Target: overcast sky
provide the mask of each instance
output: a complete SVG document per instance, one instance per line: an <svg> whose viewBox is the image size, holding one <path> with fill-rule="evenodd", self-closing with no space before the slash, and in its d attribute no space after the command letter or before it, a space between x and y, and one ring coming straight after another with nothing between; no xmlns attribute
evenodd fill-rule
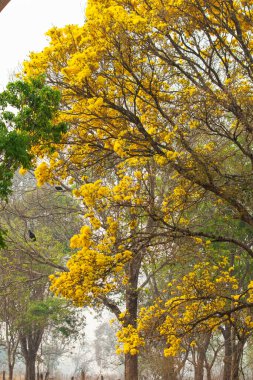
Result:
<svg viewBox="0 0 253 380"><path fill-rule="evenodd" d="M46 38L43 34L53 26L63 26L67 24L81 24L84 18L85 0L12 0L3 10L0 14L0 90L2 90L14 72L28 55L30 51L40 51L46 44Z"/></svg>

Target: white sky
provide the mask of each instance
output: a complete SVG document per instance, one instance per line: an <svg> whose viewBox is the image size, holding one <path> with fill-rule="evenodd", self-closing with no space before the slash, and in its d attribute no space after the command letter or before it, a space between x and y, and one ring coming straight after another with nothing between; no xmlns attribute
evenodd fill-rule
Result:
<svg viewBox="0 0 253 380"><path fill-rule="evenodd" d="M18 68L31 51L40 51L46 45L47 41L44 33L53 26L57 26L61 27L67 24L82 24L84 18L85 0L11 0L0 14L0 91L6 85L15 70L18 71Z"/></svg>

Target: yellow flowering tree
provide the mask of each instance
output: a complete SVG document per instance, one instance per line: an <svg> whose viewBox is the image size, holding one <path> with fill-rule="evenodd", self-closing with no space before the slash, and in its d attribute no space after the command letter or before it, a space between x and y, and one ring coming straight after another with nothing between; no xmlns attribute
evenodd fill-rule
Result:
<svg viewBox="0 0 253 380"><path fill-rule="evenodd" d="M211 244L227 244L228 249L235 250L241 258L246 253L252 259L251 237L253 224L252 201L252 48L252 5L244 1L188 0L168 1L90 0L87 6L85 23L81 26L70 25L60 29L54 28L48 32L50 43L42 52L32 54L29 61L25 62L23 76L24 82L44 73L47 83L61 92L60 112L54 117L54 122L70 126L59 143L52 144L51 151L44 145L33 146L32 153L44 159L35 172L39 186L46 182L64 186L72 191L83 206L84 225L79 234L71 238L71 245L75 252L68 262L68 272L60 273L52 279L52 290L73 300L77 305L104 304L123 320L124 336L129 332L135 342L126 358L126 380L138 379L136 354L143 341L135 334L139 288L138 280L144 263L156 258L164 266L177 258L179 252L184 251L184 242L192 242L190 253L194 256L200 247ZM224 299L226 292L219 297L215 287L211 310L225 308ZM126 311L123 317L115 301L122 290L125 297ZM169 352L181 343L170 342ZM223 285L233 278L224 274ZM197 306L190 302L192 317ZM210 313L210 326L216 320ZM207 312L203 303L202 312Z"/></svg>
<svg viewBox="0 0 253 380"><path fill-rule="evenodd" d="M238 273L234 266L230 267L227 256L221 256L217 264L211 256L210 261L201 261L193 266L191 270L181 278L177 278L168 284L167 294L156 299L151 306L141 308L136 329L123 328L118 334L118 338L122 345L121 350L127 351L138 350L148 342L153 340L160 341L165 340L167 345L164 349L165 358L177 356L198 346L198 339L210 341L211 335L221 333L224 339L224 379L239 378L239 368L244 346L248 339L252 334L253 320L252 309L252 282L245 286L238 279ZM204 379L203 362L201 367L196 367L195 380Z"/></svg>

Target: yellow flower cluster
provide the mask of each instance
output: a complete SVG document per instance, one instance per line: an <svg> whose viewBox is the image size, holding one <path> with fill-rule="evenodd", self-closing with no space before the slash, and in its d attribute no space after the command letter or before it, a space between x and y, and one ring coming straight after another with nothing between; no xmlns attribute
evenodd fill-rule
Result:
<svg viewBox="0 0 253 380"><path fill-rule="evenodd" d="M89 226L83 226L81 229L80 234L76 235L73 236L70 241L70 246L72 249L77 248L89 248L91 244L91 230Z"/></svg>
<svg viewBox="0 0 253 380"><path fill-rule="evenodd" d="M47 163L46 162L42 162L42 163L38 165L34 172L35 176L35 177L37 180L37 184L39 187L43 185L50 179L50 175L51 175L50 169Z"/></svg>
<svg viewBox="0 0 253 380"><path fill-rule="evenodd" d="M242 295L234 295L234 291L239 287L237 279L231 274L234 268L228 266L227 257L222 257L219 264L213 265L209 262L202 262L195 265L192 271L185 275L179 284L176 280L169 284L171 294L171 298L165 302L161 299L157 299L152 306L140 309L137 328L133 330L132 326L124 327L118 335L120 343L124 343L123 348L124 352L130 352L137 349L144 344L145 338L151 334L158 334L166 339L167 345L164 351L164 356L174 356L184 349L182 340L187 336L197 332L200 333L214 331L228 319L225 314L221 316L225 309L229 311L231 307L231 302L237 302ZM241 314L240 321L245 324L243 328L248 331L253 329L253 321L251 316L245 314ZM252 282L249 286L249 291L253 289ZM248 300L249 302L252 298L252 292Z"/></svg>
<svg viewBox="0 0 253 380"><path fill-rule="evenodd" d="M27 173L27 169L26 169L22 167L19 169L19 174L21 175L25 175Z"/></svg>
<svg viewBox="0 0 253 380"><path fill-rule="evenodd" d="M70 241L70 248L79 250L71 256L67 263L68 272L59 273L51 277L52 284L51 288L54 292L72 300L77 306L90 305L94 303L98 303L101 296L116 290L118 281L124 282L124 266L132 257L132 252L128 250L122 245L117 245L117 237L119 225L117 220L111 217L107 217L105 225L102 229L99 219L96 218L94 212L88 212L85 216L89 221L91 225L85 225L81 228L80 233L73 236ZM90 207L96 199L92 197L95 194L86 190L90 186L84 186L81 190L82 195ZM102 193L104 194L100 181L92 185L93 191L97 193L102 189ZM99 228L100 239L98 241L95 231Z"/></svg>
<svg viewBox="0 0 253 380"><path fill-rule="evenodd" d="M108 198L110 196L111 192L109 188L105 186L102 185L102 180L98 180L93 183L88 183L83 185L78 189L73 190L73 193L75 196L82 197L84 203L87 207L91 208L94 206L96 206L100 208L104 206L105 204L106 203L101 200Z"/></svg>
<svg viewBox="0 0 253 380"><path fill-rule="evenodd" d="M144 340L138 333L137 329L133 327L130 323L127 327L123 327L120 331L117 332L117 338L119 343L122 343L122 346L118 346L116 352L117 354L124 353L129 353L132 355L136 355L139 351L140 347L144 347Z"/></svg>
<svg viewBox="0 0 253 380"><path fill-rule="evenodd" d="M126 250L123 250L113 255L108 255L107 252L101 252L96 247L92 248L83 248L71 257L67 264L69 272L60 272L50 277L52 283L51 288L55 293L73 301L75 305L80 306L98 304L100 297L115 290L117 285L116 279L123 271L125 263L131 259L132 253ZM78 240L78 245L81 243Z"/></svg>
<svg viewBox="0 0 253 380"><path fill-rule="evenodd" d="M139 189L139 187L138 183L134 183L133 178L132 178L128 176L124 176L119 182L116 186L113 187L113 199L116 201L131 201L136 194L136 193Z"/></svg>

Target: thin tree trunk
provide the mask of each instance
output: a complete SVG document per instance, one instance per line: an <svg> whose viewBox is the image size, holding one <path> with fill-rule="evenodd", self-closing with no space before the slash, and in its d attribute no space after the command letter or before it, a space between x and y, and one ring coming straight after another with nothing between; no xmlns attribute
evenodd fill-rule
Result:
<svg viewBox="0 0 253 380"><path fill-rule="evenodd" d="M211 369L211 367L207 361L206 359L205 361L206 375L206 379L208 380L212 380Z"/></svg>
<svg viewBox="0 0 253 380"><path fill-rule="evenodd" d="M205 363L207 362L207 358L206 355L207 351L210 341L211 337L211 333L208 333L200 335L199 341L197 347L197 362L195 365L195 380L203 380L204 378Z"/></svg>
<svg viewBox="0 0 253 380"><path fill-rule="evenodd" d="M137 253L135 257L131 261L128 265L127 272L128 279L128 283L126 291L126 314L124 324L126 327L129 325L136 327L137 323L138 299L138 290L137 292L139 272L142 258L141 253ZM138 355L125 354L125 380L138 380Z"/></svg>
<svg viewBox="0 0 253 380"><path fill-rule="evenodd" d="M8 368L8 378L9 380L13 380L14 365L13 365L9 363Z"/></svg>
<svg viewBox="0 0 253 380"><path fill-rule="evenodd" d="M177 380L177 375L175 369L175 361L174 357L169 357L165 358L164 356L163 361L163 380Z"/></svg>
<svg viewBox="0 0 253 380"><path fill-rule="evenodd" d="M13 331L12 330L9 321L7 321L6 324L6 328L5 332L6 336L7 350L8 370L8 380L13 380L14 369L16 358L16 354L19 343L19 339L17 334ZM5 308L7 308L6 304L5 303Z"/></svg>
<svg viewBox="0 0 253 380"><path fill-rule="evenodd" d="M236 342L236 337L232 327L228 325L221 329L224 339L224 349L225 353L224 358L224 363L223 380L239 380L239 376L240 364L241 359L245 342L243 340Z"/></svg>
<svg viewBox="0 0 253 380"><path fill-rule="evenodd" d="M84 371L82 368L81 373L81 380L85 380L86 376Z"/></svg>
<svg viewBox="0 0 253 380"><path fill-rule="evenodd" d="M241 358L242 358L244 343L244 341L240 341L236 344L234 344L234 348L232 364L232 374L231 379L234 380L239 380L240 364Z"/></svg>
<svg viewBox="0 0 253 380"><path fill-rule="evenodd" d="M225 327L221 329L223 337L224 337L224 356L223 363L224 361L223 376L223 380L231 380L232 364L232 353L231 326L227 325Z"/></svg>
<svg viewBox="0 0 253 380"><path fill-rule="evenodd" d="M199 353L198 351L198 358L197 363L195 367L195 373L194 380L203 380L204 376L204 369L205 353L201 348Z"/></svg>

